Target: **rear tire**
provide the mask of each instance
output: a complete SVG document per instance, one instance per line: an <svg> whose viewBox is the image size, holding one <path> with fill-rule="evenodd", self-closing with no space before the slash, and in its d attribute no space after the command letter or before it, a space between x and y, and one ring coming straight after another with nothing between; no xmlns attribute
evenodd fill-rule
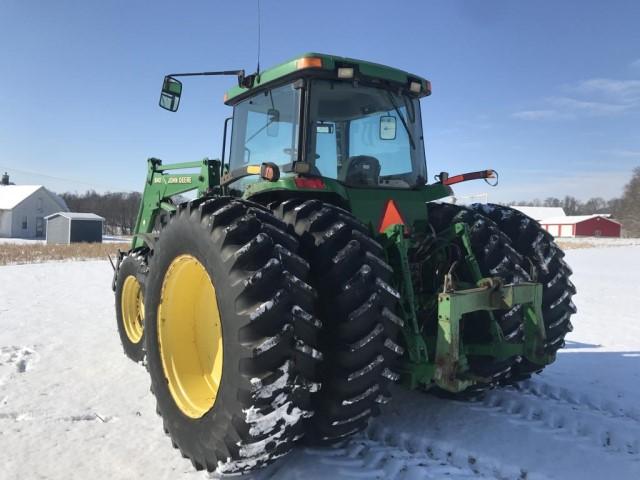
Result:
<svg viewBox="0 0 640 480"><path fill-rule="evenodd" d="M173 444L196 468L221 473L242 473L261 467L286 454L303 434L302 418L310 415L308 408L309 386L298 372L300 368L307 368L312 376L315 366L314 349L304 341L315 342L316 328L313 316L305 314L313 307L314 291L305 282L309 265L294 253L298 246L297 239L284 232L285 226L261 207L245 201L224 197L197 200L180 206L160 233L150 267L146 303L146 327L147 365L159 415ZM187 262L193 274L177 277L182 262ZM172 332L179 332L181 342L171 341ZM194 343L196 348L180 348ZM213 288L209 289L206 276Z"/></svg>
<svg viewBox="0 0 640 480"><path fill-rule="evenodd" d="M300 239L302 255L311 265L310 283L318 290L317 310L323 323L318 349L324 354L319 377L311 380L322 382L322 389L312 395L312 405L315 413L307 425L307 437L318 443L331 443L363 430L371 417L379 414L381 404L387 403L390 398L389 385L399 378L395 371L397 360L404 350L397 344L402 320L394 314L399 295L390 285L393 270L385 262L383 249L370 235L367 228L348 212L333 205L314 200L291 199L271 206L276 216L292 227Z"/></svg>
<svg viewBox="0 0 640 480"><path fill-rule="evenodd" d="M530 280L528 273L521 267L523 259L512 246L510 240L495 224L492 220L466 207L442 203L428 203L429 222L437 234L457 223L465 223L469 228L471 246L483 276L498 276L506 283L516 283ZM485 391L496 386L509 378L515 365L520 361L520 357L514 357L502 360L487 356L467 356L471 373L488 379L460 393L437 392L449 396L465 399L473 399ZM490 340L490 317L484 312L473 312L462 319L461 332L464 342L481 342ZM523 318L520 305L507 311L495 311L494 315L506 340L515 343L523 339ZM460 265L457 271L464 281L473 282L471 274ZM464 251L460 244L460 252Z"/></svg>
<svg viewBox="0 0 640 480"><path fill-rule="evenodd" d="M138 363L143 361L145 356L144 341L144 294L147 274L148 270L145 251L131 251L120 261L115 284L115 306L118 332L125 355L133 361Z"/></svg>
<svg viewBox="0 0 640 480"><path fill-rule="evenodd" d="M534 269L534 280L543 284L542 312L547 337L545 347L547 353L555 353L564 346L564 336L573 329L570 318L577 311L571 297L577 292L569 277L573 273L563 258L565 254L556 244L552 235L545 230L533 219L513 208L492 204L473 204L472 209L492 219L511 240L514 247ZM512 383L529 378L531 374L540 372L545 366L524 360L513 368L513 375L509 383Z"/></svg>

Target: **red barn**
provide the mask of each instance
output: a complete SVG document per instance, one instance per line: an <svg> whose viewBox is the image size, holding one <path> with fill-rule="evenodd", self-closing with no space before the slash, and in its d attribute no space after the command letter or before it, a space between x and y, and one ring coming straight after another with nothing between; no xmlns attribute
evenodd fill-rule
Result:
<svg viewBox="0 0 640 480"><path fill-rule="evenodd" d="M622 225L618 222L606 217L608 216L595 214L596 215L570 216L566 216L547 218L540 220L540 225L555 237L576 237L580 236L601 237L620 237Z"/></svg>

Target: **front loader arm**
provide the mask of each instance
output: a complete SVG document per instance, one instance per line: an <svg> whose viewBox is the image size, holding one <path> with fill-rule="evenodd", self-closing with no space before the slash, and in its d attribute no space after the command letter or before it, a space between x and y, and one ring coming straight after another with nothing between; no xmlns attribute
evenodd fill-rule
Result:
<svg viewBox="0 0 640 480"><path fill-rule="evenodd" d="M150 236L155 225L158 214L163 211L170 212L175 211L175 206L170 200L172 196L188 192L197 189L199 198L211 192L220 185L220 161L207 159L200 161L163 165L161 160L154 158L148 158L148 172L134 231L131 248L138 248L150 243ZM182 170L200 168L198 173L190 173L170 174L166 171Z"/></svg>

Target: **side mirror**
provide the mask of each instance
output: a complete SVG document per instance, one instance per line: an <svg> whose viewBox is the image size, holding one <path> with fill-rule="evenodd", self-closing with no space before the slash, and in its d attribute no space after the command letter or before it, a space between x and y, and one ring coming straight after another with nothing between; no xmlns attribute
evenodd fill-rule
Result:
<svg viewBox="0 0 640 480"><path fill-rule="evenodd" d="M267 123L266 132L268 136L273 137L277 137L279 130L280 114L279 110L275 109L269 109L267 112Z"/></svg>
<svg viewBox="0 0 640 480"><path fill-rule="evenodd" d="M380 116L379 131L379 138L382 140L395 140L396 136L396 124L397 122L396 117L390 115Z"/></svg>
<svg viewBox="0 0 640 480"><path fill-rule="evenodd" d="M182 88L182 83L174 78L166 75L163 82L159 106L164 109L174 112L178 109Z"/></svg>

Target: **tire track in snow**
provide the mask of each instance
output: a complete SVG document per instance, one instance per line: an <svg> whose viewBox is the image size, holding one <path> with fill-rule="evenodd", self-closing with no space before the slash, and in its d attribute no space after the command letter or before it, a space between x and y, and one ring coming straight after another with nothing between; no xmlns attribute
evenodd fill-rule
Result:
<svg viewBox="0 0 640 480"><path fill-rule="evenodd" d="M584 448L615 454L623 454L636 460L640 459L640 422L622 415L614 415L610 412L596 407L591 403L576 401L569 401L565 398L555 399L555 393L541 394L530 393L526 390L522 392L512 388L496 390L489 393L482 402L470 405L471 409L485 411L490 415L509 416L509 421L532 429L552 433L554 437L574 442L578 439Z"/></svg>
<svg viewBox="0 0 640 480"><path fill-rule="evenodd" d="M52 417L34 414L27 412L20 412L11 411L7 412L0 412L0 420L11 420L17 422L26 421L53 422L69 422L73 423L82 422L94 422L109 423L120 419L116 416L102 415L97 413L81 414L62 417Z"/></svg>
<svg viewBox="0 0 640 480"><path fill-rule="evenodd" d="M411 452L401 447L395 447L370 439L359 437L348 442L341 447L329 448L302 448L294 452L263 472L257 472L248 478L259 480L275 479L282 480L314 480L335 478L348 480L371 479L390 479L401 480L418 478L428 480L449 477L457 480L485 478L494 479L499 477L484 475L474 470L474 458L464 467L459 467L450 463L447 458L440 458L433 451Z"/></svg>
<svg viewBox="0 0 640 480"><path fill-rule="evenodd" d="M595 412L600 412L608 416L619 418L626 418L640 425L640 411L631 411L622 407L615 402L607 399L597 398L577 392L574 392L566 388L551 385L543 382L530 380L519 383L515 388L521 392L533 395L537 397L559 401L569 404L586 408Z"/></svg>
<svg viewBox="0 0 640 480"><path fill-rule="evenodd" d="M68 422L94 422L109 423L118 420L117 416L102 415L94 412L86 414L76 415L61 418L57 420Z"/></svg>
<svg viewBox="0 0 640 480"><path fill-rule="evenodd" d="M512 479L545 480L549 477L530 472L519 466L507 464L503 461L493 458L487 458L472 451L468 451L453 443L435 439L422 435L410 434L379 424L374 424L365 432L368 438L384 445L388 448L400 449L413 456L421 456L425 454L434 462L424 472L420 471L413 472L409 475L395 477L400 479L427 478L441 479L444 475L452 478L487 478L504 480ZM433 467L443 467L447 466L457 470L450 473L437 468L434 472Z"/></svg>
<svg viewBox="0 0 640 480"><path fill-rule="evenodd" d="M30 420L33 418L29 413L23 412L2 412L0 415L0 420L10 420L16 422L20 422Z"/></svg>
<svg viewBox="0 0 640 480"><path fill-rule="evenodd" d="M311 480L332 478L352 480L367 479L381 479L408 480L412 479L437 480L448 478L459 480L481 479L506 480L548 480L548 477L528 472L522 468L504 464L499 461L484 459L448 443L395 431L384 427L370 427L364 435L353 438L334 448L300 448L275 464L262 471L256 472L246 478L257 480L277 479L281 480Z"/></svg>

